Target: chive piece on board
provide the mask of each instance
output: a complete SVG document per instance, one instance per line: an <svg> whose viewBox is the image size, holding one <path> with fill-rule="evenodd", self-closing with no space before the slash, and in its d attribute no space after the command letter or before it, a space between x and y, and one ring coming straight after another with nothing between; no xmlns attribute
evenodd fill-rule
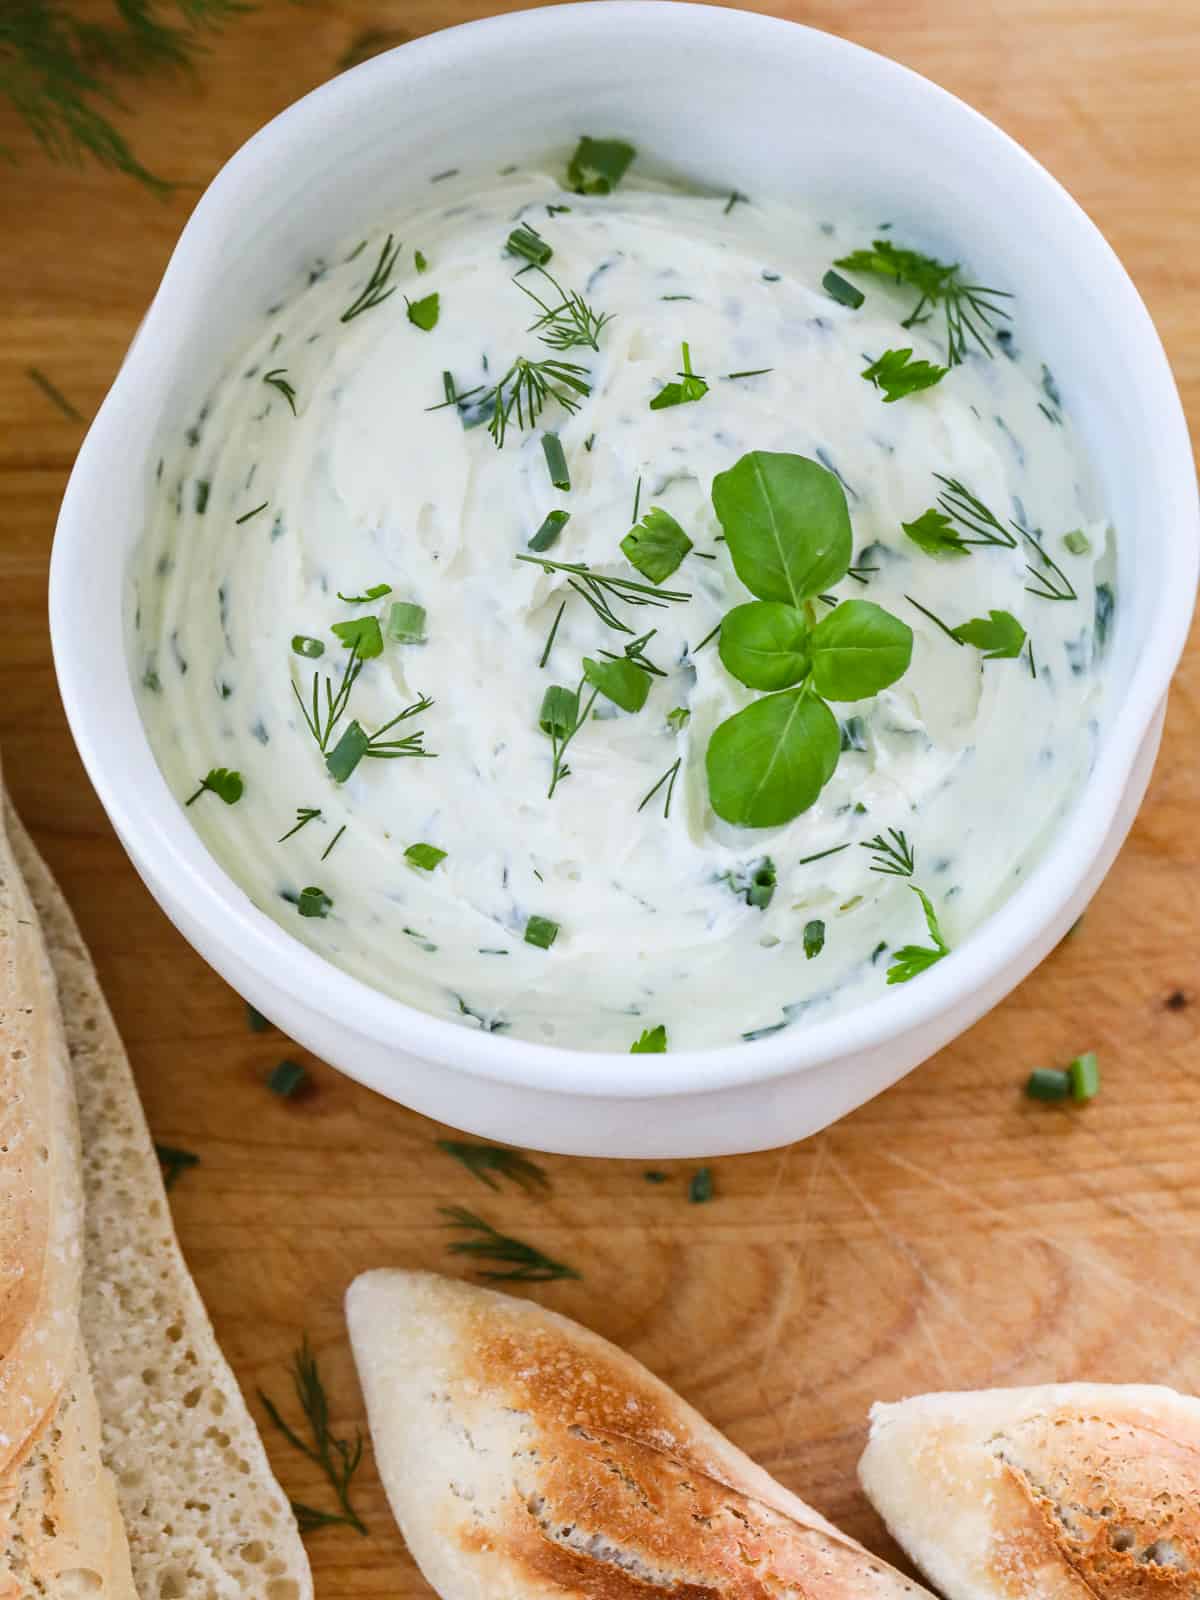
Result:
<svg viewBox="0 0 1200 1600"><path fill-rule="evenodd" d="M559 924L550 919L535 915L529 917L524 934L524 942L542 949L549 949L554 942L559 932Z"/></svg>
<svg viewBox="0 0 1200 1600"><path fill-rule="evenodd" d="M1031 1098L1046 1101L1057 1101L1067 1099L1071 1093L1071 1080L1068 1073L1057 1069L1038 1068L1032 1071L1026 1083L1026 1094Z"/></svg>
<svg viewBox="0 0 1200 1600"><path fill-rule="evenodd" d="M1068 1069L1072 1098L1077 1102L1085 1102L1095 1097L1100 1088L1100 1072L1095 1052L1088 1051L1073 1059Z"/></svg>
<svg viewBox="0 0 1200 1600"><path fill-rule="evenodd" d="M272 1092L281 1097L288 1098L294 1095L309 1082L308 1070L301 1064L289 1059L284 1059L277 1064L268 1076L267 1083Z"/></svg>
<svg viewBox="0 0 1200 1600"><path fill-rule="evenodd" d="M542 434L542 444L550 479L554 487L564 492L569 491L571 487L570 475L563 448L558 435L551 432Z"/></svg>
<svg viewBox="0 0 1200 1600"><path fill-rule="evenodd" d="M528 549L537 552L543 552L556 544L563 530L570 518L570 513L557 508L549 513L537 531L528 542Z"/></svg>
<svg viewBox="0 0 1200 1600"><path fill-rule="evenodd" d="M248 1002L245 1002L245 1013L247 1026L250 1031L257 1033L267 1031L273 1026L269 1019Z"/></svg>
<svg viewBox="0 0 1200 1600"><path fill-rule="evenodd" d="M858 309L864 302L865 294L834 270L830 269L825 274L822 280L822 287L833 300L851 309Z"/></svg>
<svg viewBox="0 0 1200 1600"><path fill-rule="evenodd" d="M694 1174L689 1183L688 1192L688 1199L690 1204L699 1204L706 1203L712 1200L714 1195L714 1184L711 1169L703 1167Z"/></svg>

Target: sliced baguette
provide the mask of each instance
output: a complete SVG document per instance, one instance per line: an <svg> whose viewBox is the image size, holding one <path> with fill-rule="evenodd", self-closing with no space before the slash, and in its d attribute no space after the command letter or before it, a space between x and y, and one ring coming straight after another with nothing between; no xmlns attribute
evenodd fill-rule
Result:
<svg viewBox="0 0 1200 1600"><path fill-rule="evenodd" d="M1069 1384L1046 1387L923 1396L873 1408L869 1441L859 1467L862 1485L898 1541L949 1600L1189 1600L1200 1593L1200 1402L1163 1387Z"/></svg>
<svg viewBox="0 0 1200 1600"><path fill-rule="evenodd" d="M103 1455L116 1475L138 1591L147 1600L311 1600L311 1572L291 1509L271 1472L262 1443L187 1269L175 1237L157 1160L122 1044L73 919L50 875L9 806L6 814L13 847L41 919L62 1003L83 1133L86 1213L81 1324L93 1367L103 1427Z"/></svg>
<svg viewBox="0 0 1200 1600"><path fill-rule="evenodd" d="M69 1064L53 980L38 922L0 820L0 1595L6 1600L92 1595L95 1600L135 1600L128 1551L111 1476L102 1463L99 1419L79 1323L84 1222L78 1132Z"/></svg>
<svg viewBox="0 0 1200 1600"><path fill-rule="evenodd" d="M689 1600L799 1594L810 1600L897 1600L926 1593L862 1548L766 1474L632 1357L584 1328L529 1302L428 1274L380 1270L360 1276L347 1291L347 1315L380 1472L394 1513L420 1569L444 1600L548 1600L565 1595L644 1600L658 1591Z"/></svg>

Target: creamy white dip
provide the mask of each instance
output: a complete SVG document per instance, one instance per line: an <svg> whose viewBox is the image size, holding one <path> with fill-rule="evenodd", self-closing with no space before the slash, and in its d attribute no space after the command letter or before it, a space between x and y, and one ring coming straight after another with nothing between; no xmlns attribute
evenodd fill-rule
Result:
<svg viewBox="0 0 1200 1600"><path fill-rule="evenodd" d="M592 1049L626 1050L643 1029L665 1023L671 1048L715 1046L851 1008L883 994L891 951L929 936L907 878L876 873L865 840L902 829L949 945L958 944L1018 886L1077 794L1091 762L1108 586L1102 583L1107 533L1051 376L1021 355L1020 312L992 360L975 350L937 386L890 404L860 374L869 361L897 345L944 362L939 321L901 330L914 295L864 277L861 309L836 304L820 287L827 267L872 235L780 208L629 187L584 199L537 173L505 176L484 192L388 222L360 251L320 266L267 316L160 469L161 496L135 566L130 617L142 709L158 762L182 805L212 767L237 770L245 788L235 805L204 791L186 813L213 854L259 908L324 957L385 992L466 1026ZM814 806L783 827L748 831L719 821L709 807L703 755L715 725L756 696L727 673L709 636L729 607L751 599L733 573L710 500L711 479L750 451L792 452L819 460L844 481L864 584L845 578L836 597L874 600L911 625L916 644L908 673L873 699L834 707L845 728L840 766ZM637 631L658 629L645 652L662 671L636 715L601 700L569 748L569 772L550 799L551 747L537 720L546 687L579 683L581 657L625 645L557 575L515 560L556 506L571 516L548 557L639 580L620 551L641 481L640 508L665 507L697 550L663 584L689 601L622 613ZM460 393L494 382L517 354L545 358L504 241L523 218L554 248L548 271L610 319L592 350L562 354L586 366L591 392L573 416L551 401L535 428L510 427L503 450L455 406L436 409L449 371ZM397 600L425 608L425 642L388 641L355 682L347 715L373 731L424 694L434 705L392 732L422 731L432 759L362 760L344 784L333 782L292 689L310 701L314 673L339 681L348 655L332 624L389 612ZM959 479L1000 518L1038 531L1078 596L1055 602L1029 593L1029 542L938 562L901 531L937 501L938 474ZM1027 628L1033 656L989 661L950 638L905 596L954 625L1004 608ZM367 282L389 227L403 243L385 300L341 322ZM710 386L702 401L655 411L648 403L679 372L682 341ZM568 493L551 486L541 439L557 431L571 472ZM745 878L768 856L777 882L766 908L747 902ZM437 292L440 314L431 332L414 325L405 304ZM559 924L550 949L524 942L531 915ZM326 916L300 916L296 898L311 885L329 898ZM639 811L639 802L680 756L669 817L663 788ZM431 872L405 860L415 841L447 853ZM806 959L804 929L823 922L824 949ZM317 661L292 651L297 634L325 642ZM392 593L361 605L339 600L387 583ZM539 664L562 600L567 601L548 661ZM1091 549L1076 555L1062 538L1078 528ZM265 375L283 370L296 410ZM287 840L301 807L320 811Z"/></svg>

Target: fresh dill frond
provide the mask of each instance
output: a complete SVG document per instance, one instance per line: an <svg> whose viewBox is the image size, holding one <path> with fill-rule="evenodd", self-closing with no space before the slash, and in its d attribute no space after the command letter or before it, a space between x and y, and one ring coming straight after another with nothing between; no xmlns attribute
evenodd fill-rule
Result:
<svg viewBox="0 0 1200 1600"><path fill-rule="evenodd" d="M299 807L296 811L297 822L276 841L281 843L292 837L310 822L322 816L320 808L306 807Z"/></svg>
<svg viewBox="0 0 1200 1600"><path fill-rule="evenodd" d="M558 563L536 555L519 554L515 559L538 564L546 573L559 572L567 573L569 586L582 596L605 624L616 631L632 634L633 630L618 617L609 604L609 596L632 606L662 606L690 600L692 596L687 592L666 590L657 586L597 573L582 563Z"/></svg>
<svg viewBox="0 0 1200 1600"><path fill-rule="evenodd" d="M992 511L959 480L935 473L943 488L937 498L941 513L961 530L956 536L944 531L943 540L952 540L964 554L974 545L1018 548L1018 539L1000 521ZM1037 562L1026 562L1026 570L1032 581L1026 585L1026 591L1038 598L1057 601L1071 601L1078 598L1077 592L1066 573L1045 549L1041 535L1013 519L1009 526L1035 553ZM905 525L911 537L914 525Z"/></svg>
<svg viewBox="0 0 1200 1600"><path fill-rule="evenodd" d="M476 1261L491 1261L503 1265L507 1270L497 1271L475 1267L477 1275L490 1281L546 1282L562 1279L578 1279L580 1274L530 1245L500 1233L484 1220L463 1207L439 1207L448 1227L464 1230L477 1236L454 1240L447 1245L448 1253L467 1256Z"/></svg>
<svg viewBox="0 0 1200 1600"><path fill-rule="evenodd" d="M549 1189L550 1183L545 1170L518 1151L499 1146L452 1140L438 1140L435 1147L462 1163L472 1175L489 1188L498 1191L501 1186L494 1179L501 1176L528 1193Z"/></svg>
<svg viewBox="0 0 1200 1600"><path fill-rule="evenodd" d="M380 253L379 258L365 286L341 315L340 321L346 323L368 310L380 304L395 292L396 284L389 285L389 281L398 259L403 244L394 241L393 235L389 233Z"/></svg>
<svg viewBox="0 0 1200 1600"><path fill-rule="evenodd" d="M994 354L984 333L995 333L996 318L1010 318L1008 308L996 302L1013 298L1007 292L964 281L959 263L944 263L932 257L894 245L890 240L876 239L870 248L860 249L835 261L834 265L849 271L883 277L916 290L919 299L901 325L905 329L929 321L935 307L943 309L948 364L952 367L962 362L972 341L989 358Z"/></svg>
<svg viewBox="0 0 1200 1600"><path fill-rule="evenodd" d="M341 1510L339 1514L321 1512L305 1507L296 1507L298 1518L303 1512L310 1528L338 1524L351 1526L364 1536L368 1530L350 1502L350 1482L362 1461L364 1442L361 1431L357 1430L353 1441L336 1437L331 1431L328 1401L316 1360L305 1336L299 1349L293 1356L291 1370L296 1396L312 1437L311 1445L284 1420L275 1404L259 1388L258 1396L270 1420L293 1446L321 1469L332 1487Z"/></svg>
<svg viewBox="0 0 1200 1600"><path fill-rule="evenodd" d="M518 274L513 281L538 307L540 314L529 326L527 331L537 333L542 342L556 350L584 347L599 351L598 335L613 316L608 313L597 313L578 292L565 290L542 265L536 264ZM559 298L557 303L547 303L523 280L534 270L549 283Z"/></svg>
<svg viewBox="0 0 1200 1600"><path fill-rule="evenodd" d="M555 400L571 414L579 409L580 397L585 398L591 394L588 370L581 365L550 359L534 361L518 356L512 363L499 382L486 391L480 403L494 402L488 430L498 448L503 448L509 426L515 417L519 429L533 428L549 399Z"/></svg>
<svg viewBox="0 0 1200 1600"><path fill-rule="evenodd" d="M903 831L888 828L889 839L885 839L881 832L872 839L861 843L861 847L873 853L874 857L870 870L883 874L911 878L915 869L915 853Z"/></svg>
<svg viewBox="0 0 1200 1600"><path fill-rule="evenodd" d="M642 799L637 808L639 813L643 810L663 786L667 785L663 813L664 819L668 819L673 792L682 761L682 757L677 757L673 764L666 770Z"/></svg>
<svg viewBox="0 0 1200 1600"><path fill-rule="evenodd" d="M281 393L288 403L293 415L297 414L295 389L287 378L287 368L277 368L263 375L263 382L277 390Z"/></svg>
<svg viewBox="0 0 1200 1600"><path fill-rule="evenodd" d="M327 752L330 740L347 708L351 692L363 667L357 640L351 647L340 684L334 691L332 676L325 676L314 670L311 694L311 708L306 702L294 680L292 687L306 725L323 755ZM320 688L323 677L325 692L325 706L321 707Z"/></svg>

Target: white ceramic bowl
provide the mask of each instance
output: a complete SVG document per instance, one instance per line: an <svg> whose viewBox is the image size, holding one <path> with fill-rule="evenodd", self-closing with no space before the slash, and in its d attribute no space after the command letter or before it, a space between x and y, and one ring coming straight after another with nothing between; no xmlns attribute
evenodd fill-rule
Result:
<svg viewBox="0 0 1200 1600"><path fill-rule="evenodd" d="M1112 861L1144 792L1160 735L1165 694L1186 635L1197 578L1198 504L1188 436L1167 361L1145 308L1111 249L1070 197L1019 146L959 101L898 65L815 30L737 11L651 0L606 0L499 17L426 37L340 76L275 119L225 166L187 224L141 331L81 450L62 508L51 566L51 628L62 697L86 768L134 864L174 924L234 987L302 1044L381 1093L469 1131L525 1146L582 1154L669 1157L766 1148L811 1133L883 1089L967 1027L1023 978L1069 928ZM294 271L351 233L420 203L432 173L456 167L484 182L504 163L569 148L581 132L624 135L659 162L696 181L834 211L865 205L954 259L961 254L1018 295L1020 339L1052 365L1095 464L1118 536L1119 580L1110 682L1097 763L1069 823L1018 893L953 955L915 982L850 1015L739 1046L658 1056L590 1054L470 1031L387 998L326 963L257 910L208 855L160 776L135 706L122 629L124 576L145 519L160 442L193 413L228 354Z"/></svg>

